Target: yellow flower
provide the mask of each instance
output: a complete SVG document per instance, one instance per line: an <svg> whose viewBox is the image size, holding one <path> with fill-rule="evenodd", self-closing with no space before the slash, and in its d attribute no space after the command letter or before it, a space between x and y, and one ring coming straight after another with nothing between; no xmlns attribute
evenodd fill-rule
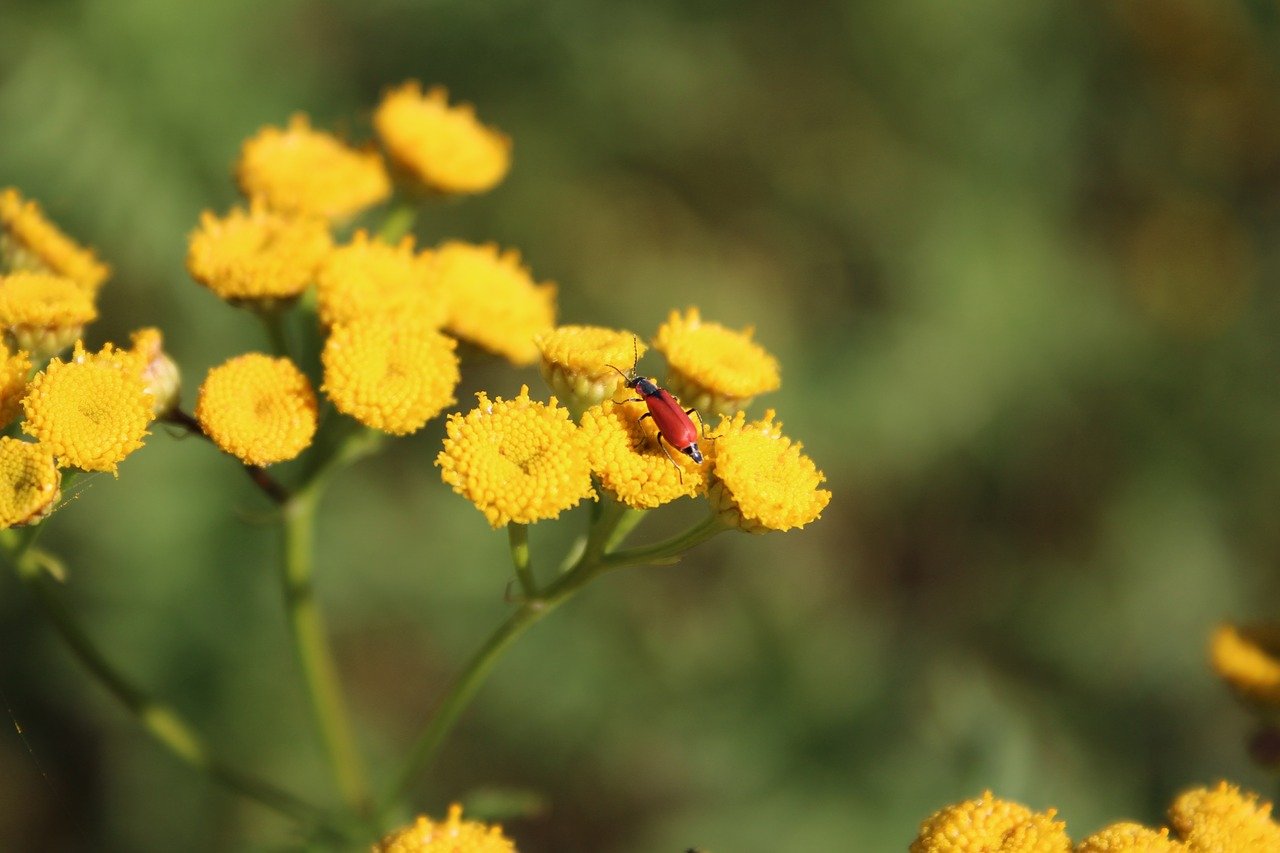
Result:
<svg viewBox="0 0 1280 853"><path fill-rule="evenodd" d="M410 317L423 324L439 328L447 319L448 309L442 289L437 282L432 253L425 251L415 253L413 237L405 236L397 246L372 238L364 230L355 233L350 243L333 251L321 267L317 276L318 311L322 322L329 325L376 317Z"/></svg>
<svg viewBox="0 0 1280 853"><path fill-rule="evenodd" d="M538 335L534 341L541 354L540 371L552 391L582 410L612 398L624 384L621 373L633 369L636 361L647 349L632 332L593 326L564 325Z"/></svg>
<svg viewBox="0 0 1280 853"><path fill-rule="evenodd" d="M831 492L817 487L826 479L810 458L802 453L802 445L783 436L780 423L774 423L774 410L768 410L762 420L747 424L741 411L731 418L723 417L710 442L708 455L712 461L708 494L713 508L727 524L755 533L801 527L817 519L831 498Z"/></svg>
<svg viewBox="0 0 1280 853"><path fill-rule="evenodd" d="M22 441L11 437L0 437L0 529L39 522L52 511L59 497L60 475L52 452L42 444Z"/></svg>
<svg viewBox="0 0 1280 853"><path fill-rule="evenodd" d="M1221 851L1280 851L1280 828L1271 817L1271 802L1260 802L1255 794L1241 792L1239 788L1222 781L1213 789L1199 788L1188 791L1176 798L1169 811L1170 821L1190 851L1197 853L1217 853Z"/></svg>
<svg viewBox="0 0 1280 853"><path fill-rule="evenodd" d="M701 466L683 454L659 445L658 432L652 418L640 419L647 409L643 404L607 402L587 410L582 417L582 433L586 443L588 460L602 487L622 503L637 509L650 509L684 496L696 496L706 489L706 461Z"/></svg>
<svg viewBox="0 0 1280 853"><path fill-rule="evenodd" d="M32 380L22 404L25 414L22 430L35 438L57 457L58 465L89 471L115 471L119 462L140 447L152 417L152 401L142 377L142 366L137 356L108 344L98 353L87 353L78 341L70 362L55 359Z"/></svg>
<svg viewBox="0 0 1280 853"><path fill-rule="evenodd" d="M1107 827L1079 842L1075 849L1075 853L1177 853L1188 850L1183 844L1170 838L1166 827L1157 831L1133 822L1118 822Z"/></svg>
<svg viewBox="0 0 1280 853"><path fill-rule="evenodd" d="M372 318L336 325L331 330L323 350L324 384L322 388L336 408L368 426L393 434L407 434L415 431L455 402L454 392L460 378L455 341L427 325L408 318Z"/></svg>
<svg viewBox="0 0 1280 853"><path fill-rule="evenodd" d="M374 126L392 162L426 190L444 193L478 193L489 189L501 181L509 169L511 158L511 140L503 133L479 123L470 104L449 107L446 90L435 86L424 95L418 81L409 81L385 94L373 117Z"/></svg>
<svg viewBox="0 0 1280 853"><path fill-rule="evenodd" d="M980 798L948 806L922 822L918 836L909 847L910 853L1069 853L1071 847L1064 823L1054 820L1055 810L1037 813L1019 804L995 798L989 790Z"/></svg>
<svg viewBox="0 0 1280 853"><path fill-rule="evenodd" d="M418 817L412 825L398 830L388 835L372 848L372 853L515 853L516 849L513 842L504 835L500 826L462 820L460 806L456 804L450 806L447 820L434 822L425 817Z"/></svg>
<svg viewBox="0 0 1280 853"><path fill-rule="evenodd" d="M17 417L21 407L21 401L26 393L28 376L31 370L31 362L27 352L20 350L12 354L4 345L0 343L0 428L7 426Z"/></svg>
<svg viewBox="0 0 1280 853"><path fill-rule="evenodd" d="M93 252L80 246L45 218L37 201L24 201L17 189L7 188L0 192L0 259L4 259L4 266L12 270L22 269L52 273L70 278L92 295L110 275L110 268L97 259Z"/></svg>
<svg viewBox="0 0 1280 853"><path fill-rule="evenodd" d="M149 327L135 331L131 336L131 352L137 356L142 366L142 375L147 391L151 398L154 416L159 417L171 411L178 403L181 379L179 368L170 356L164 351L162 334L157 328Z"/></svg>
<svg viewBox="0 0 1280 853"><path fill-rule="evenodd" d="M688 405L709 413L732 414L747 407L758 394L776 390L780 385L779 365L775 358L752 340L753 328L735 331L716 323L703 321L697 308L689 308L683 316L674 310L660 328L654 341L654 347L665 355L669 368L667 383L668 389Z"/></svg>
<svg viewBox="0 0 1280 853"><path fill-rule="evenodd" d="M1267 624L1248 627L1221 625L1213 633L1210 644L1210 655L1212 667L1219 677L1246 703L1265 710L1280 711L1280 626Z"/></svg>
<svg viewBox="0 0 1280 853"><path fill-rule="evenodd" d="M376 151L355 149L328 133L312 129L306 116L300 113L292 116L286 130L267 125L243 144L236 168L237 181L246 197L263 199L271 209L290 213L320 216L333 220L343 220L370 206L385 200L390 194L391 184L381 157Z"/></svg>
<svg viewBox="0 0 1280 853"><path fill-rule="evenodd" d="M494 244L476 245L451 240L439 246L436 256L439 280L450 305L450 316L447 326L454 334L485 349L503 356L516 365L532 364L540 355L535 339L554 328L556 287L550 283L535 284L529 271L521 265L518 253L512 250L500 254Z"/></svg>
<svg viewBox="0 0 1280 853"><path fill-rule="evenodd" d="M332 241L325 221L318 217L293 215L270 210L259 200L254 200L248 211L237 207L222 219L208 211L202 212L200 225L189 237L187 267L193 278L223 299L234 303L271 304L279 300L289 300L299 295L313 279L317 269L332 249Z"/></svg>
<svg viewBox="0 0 1280 853"><path fill-rule="evenodd" d="M0 278L0 324L7 342L13 347L29 351L39 360L46 359L70 346L81 334L85 325L96 319L97 313L91 293L67 277L35 272L17 272Z"/></svg>
<svg viewBox="0 0 1280 853"><path fill-rule="evenodd" d="M288 358L275 358L259 353L249 353L231 359L210 371L199 391L195 415L205 433L222 449L249 464L263 466L294 458L311 443L317 424L317 405L315 396L305 375Z"/></svg>
<svg viewBox="0 0 1280 853"><path fill-rule="evenodd" d="M436 457L444 482L477 506L495 529L510 522L527 523L554 517L586 498L594 498L586 449L580 432L553 396L547 404L531 400L525 385L514 400L490 399L482 392L478 394L478 407L465 415L456 413L449 415L444 448Z"/></svg>

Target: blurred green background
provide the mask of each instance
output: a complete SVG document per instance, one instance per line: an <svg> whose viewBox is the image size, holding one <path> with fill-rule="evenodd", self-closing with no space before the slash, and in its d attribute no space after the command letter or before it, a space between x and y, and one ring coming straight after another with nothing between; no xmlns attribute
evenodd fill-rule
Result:
<svg viewBox="0 0 1280 853"><path fill-rule="evenodd" d="M562 319L653 331L670 309L698 305L709 319L747 326L783 361L784 388L766 400L827 473L835 497L821 522L795 533L713 539L677 566L609 576L535 629L499 666L414 800L428 813L485 788L536 792L546 809L505 825L524 851L903 851L922 817L986 787L1040 809L1057 805L1076 838L1120 817L1156 822L1176 790L1225 777L1268 794L1274 779L1249 764L1243 744L1251 725L1205 668L1207 633L1218 620L1274 616L1280 555L1280 256L1280 14L1272 2L746 2L165 2L161 0L0 0L0 185L15 185L115 267L92 344L158 323L188 376L187 404L207 367L265 343L259 326L188 280L184 239L204 207L223 211L236 199L228 170L244 137L295 112L361 140L380 92L408 77L441 84L515 138L515 169L494 193L439 206L420 218L420 238L492 239L521 249L536 275L560 284ZM68 559L68 596L125 671L190 716L231 759L326 803L334 799L285 635L265 504L230 460L160 429L115 478L98 476L52 522L43 542ZM442 429L436 423L347 474L321 510L319 585L367 753L386 775L442 686L505 611L506 543L432 468ZM169 757L72 660L7 573L0 588L0 849L20 851L279 850L293 838L287 823L218 789ZM510 394L537 374L470 357L462 388ZM701 512L693 503L664 511L637 539L676 529ZM580 514L533 532L544 565Z"/></svg>

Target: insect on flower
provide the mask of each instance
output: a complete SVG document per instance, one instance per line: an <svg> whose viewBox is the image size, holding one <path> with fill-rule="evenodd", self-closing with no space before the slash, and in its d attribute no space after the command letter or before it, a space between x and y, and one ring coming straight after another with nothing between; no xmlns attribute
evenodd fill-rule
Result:
<svg viewBox="0 0 1280 853"><path fill-rule="evenodd" d="M703 455L698 445L699 431L689 416L697 413L694 408L684 409L669 392L636 372L636 364L638 360L638 344L633 340L635 347L635 357L632 368L626 373L612 365L606 365L621 375L627 387L639 393L641 397L633 398L627 402L644 402L649 410L639 419L652 417L657 427L659 444L674 466L675 462L663 445L663 440L698 464L703 461Z"/></svg>

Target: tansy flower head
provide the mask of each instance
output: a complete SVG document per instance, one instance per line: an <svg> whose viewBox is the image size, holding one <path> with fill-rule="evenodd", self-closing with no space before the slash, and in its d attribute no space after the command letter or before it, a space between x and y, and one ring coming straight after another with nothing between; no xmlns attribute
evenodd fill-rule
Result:
<svg viewBox="0 0 1280 853"><path fill-rule="evenodd" d="M591 471L581 433L553 396L546 404L529 399L527 385L514 400L490 399L483 393L478 393L478 407L465 415L450 414L443 449L437 457L444 482L477 506L495 529L513 521L526 524L554 517L583 499L594 496L590 478Z"/></svg>
<svg viewBox="0 0 1280 853"><path fill-rule="evenodd" d="M762 420L747 424L743 412L722 420L711 439L709 455L712 461L708 494L713 508L726 523L754 533L801 527L818 518L831 498L831 492L818 487L826 478L809 457L802 453L802 445L783 436L780 423L774 423L774 411L770 409Z"/></svg>
<svg viewBox="0 0 1280 853"><path fill-rule="evenodd" d="M747 407L756 395L777 389L781 385L777 360L752 340L753 329L734 331L716 323L703 321L697 308L689 308L684 315L674 311L660 328L654 342L654 347L665 355L669 368L667 383L670 390L688 405L709 413L732 414Z"/></svg>
<svg viewBox="0 0 1280 853"><path fill-rule="evenodd" d="M685 455L669 448L665 453L652 418L640 419L645 412L645 405L638 403L607 402L587 410L582 417L582 434L586 444L588 460L602 487L622 503L637 509L650 509L683 496L695 496L705 490L707 461L700 465Z"/></svg>
<svg viewBox="0 0 1280 853"><path fill-rule="evenodd" d="M21 399L26 395L27 379L31 369L31 362L27 353L20 350L13 354L0 342L0 428L7 426L16 418L20 410Z"/></svg>
<svg viewBox="0 0 1280 853"><path fill-rule="evenodd" d="M424 95L418 81L409 81L385 94L373 117L374 126L389 157L410 179L426 190L442 193L477 193L490 189L504 177L511 165L511 141L507 136L480 123L470 105L449 106L446 90L435 86Z"/></svg>
<svg viewBox="0 0 1280 853"><path fill-rule="evenodd" d="M11 437L0 437L0 529L37 522L51 512L59 496L60 475L52 452L42 444L22 441Z"/></svg>
<svg viewBox="0 0 1280 853"><path fill-rule="evenodd" d="M170 356L164 351L162 334L157 328L147 327L134 332L131 336L131 352L137 356L142 367L142 375L147 391L151 398L154 416L159 417L171 411L178 403L181 379L179 368Z"/></svg>
<svg viewBox="0 0 1280 853"><path fill-rule="evenodd" d="M539 349L535 339L554 328L556 287L550 283L535 284L529 271L521 265L518 253L511 251L500 253L494 244L474 245L452 240L440 246L436 254L437 274L450 306L448 329L460 337L506 358L516 365L531 364L539 357Z"/></svg>
<svg viewBox="0 0 1280 853"><path fill-rule="evenodd" d="M313 279L320 264L332 249L332 241L325 221L318 217L270 211L260 200L254 200L248 211L235 207L226 217L220 218L209 211L202 213L199 227L189 236L187 267L193 278L223 299L233 303L269 307L277 301L293 299L301 293Z"/></svg>
<svg viewBox="0 0 1280 853"><path fill-rule="evenodd" d="M624 384L622 373L630 369L647 348L631 332L593 326L565 325L537 335L534 342L541 353L540 371L552 391L581 410L611 398Z"/></svg>
<svg viewBox="0 0 1280 853"><path fill-rule="evenodd" d="M372 848L372 853L515 853L516 849L513 842L504 835L500 826L462 820L460 805L450 805L448 816L444 821L432 821L425 817L418 817L413 824L388 835Z"/></svg>
<svg viewBox="0 0 1280 853"><path fill-rule="evenodd" d="M222 449L249 464L263 466L294 458L311 443L317 424L317 405L315 396L305 375L288 358L275 358L259 353L249 353L231 359L210 371L199 391L195 415L205 433Z"/></svg>
<svg viewBox="0 0 1280 853"><path fill-rule="evenodd" d="M1064 823L1054 820L1055 810L1037 813L1019 804L994 798L988 790L979 798L948 806L922 822L918 836L909 847L910 853L1069 853L1071 846Z"/></svg>
<svg viewBox="0 0 1280 853"><path fill-rule="evenodd" d="M1280 828L1271 817L1271 803L1259 801L1256 795L1242 792L1235 786L1220 782L1214 789L1198 788L1181 794L1169 808L1170 821L1188 848L1199 853L1222 851L1280 851Z"/></svg>
<svg viewBox="0 0 1280 853"><path fill-rule="evenodd" d="M90 471L115 471L119 462L140 446L153 416L151 399L142 376L142 365L134 354L116 349L108 343L99 353L88 353L77 341L71 361L54 360L32 380L22 404L25 414L23 431L34 437L56 456L60 466Z"/></svg>
<svg viewBox="0 0 1280 853"><path fill-rule="evenodd" d="M1169 837L1168 829L1162 828L1157 831L1132 822L1119 822L1103 829L1079 842L1073 853L1185 853L1188 849L1185 845Z"/></svg>
<svg viewBox="0 0 1280 853"><path fill-rule="evenodd" d="M1213 633L1210 644L1210 658L1213 669L1243 702L1262 710L1280 714L1280 626L1266 624L1247 627L1221 625Z"/></svg>
<svg viewBox="0 0 1280 853"><path fill-rule="evenodd" d="M42 361L60 352L77 340L86 324L96 319L97 313L91 293L67 277L43 273L17 272L0 278L0 327L4 332L5 340L11 347L26 350Z"/></svg>
<svg viewBox="0 0 1280 853"><path fill-rule="evenodd" d="M385 200L390 194L390 180L381 157L376 151L354 149L328 133L312 129L306 116L300 113L292 116L286 130L267 125L243 144L236 168L237 180L243 193L249 198L261 198L272 209L291 213L320 216L332 220L344 220L364 209Z"/></svg>
<svg viewBox="0 0 1280 853"><path fill-rule="evenodd" d="M331 329L323 351L324 384L322 389L338 409L368 426L393 434L406 434L418 430L430 419L455 402L454 391L460 379L455 341L426 324L412 318L365 319L337 325Z"/></svg>
<svg viewBox="0 0 1280 853"><path fill-rule="evenodd" d="M318 310L322 322L329 325L376 317L409 317L422 324L438 327L447 319L448 309L442 288L437 283L433 258L430 252L415 252L413 238L407 235L396 246L371 238L364 230L356 231L350 243L333 251L319 270L317 277Z"/></svg>
<svg viewBox="0 0 1280 853"><path fill-rule="evenodd" d="M35 201L25 201L15 188L5 188L0 194L0 269L48 272L72 279L92 296L110 274L110 268L98 260L93 252L78 245L44 217L40 207Z"/></svg>

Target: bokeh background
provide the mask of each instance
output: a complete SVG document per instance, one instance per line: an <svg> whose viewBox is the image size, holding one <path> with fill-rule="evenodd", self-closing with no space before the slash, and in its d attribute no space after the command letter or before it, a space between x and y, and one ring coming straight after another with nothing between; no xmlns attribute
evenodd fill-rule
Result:
<svg viewBox="0 0 1280 853"><path fill-rule="evenodd" d="M766 400L827 473L835 497L821 522L785 535L719 537L676 565L609 576L535 629L499 666L414 801L436 815L453 799L513 798L540 807L505 824L525 851L902 851L927 813L987 788L1040 809L1057 805L1076 838L1120 817L1155 822L1176 790L1226 777L1267 794L1274 778L1251 766L1243 745L1252 724L1206 671L1206 636L1216 621L1273 616L1280 602L1280 304L1274 284L1280 259L1280 10L1264 0L859 2L429 2L0 0L0 185L15 185L116 267L91 344L160 324L193 389L211 364L265 344L258 325L193 284L184 272L185 237L203 208L223 211L236 199L228 171L243 137L298 110L358 141L381 91L410 77L445 86L515 138L515 170L494 193L432 208L418 220L421 240L461 237L519 247L537 276L560 284L562 319L653 331L671 309L697 304L708 318L755 330L784 366L784 388ZM43 540L69 561L68 597L124 670L190 716L230 758L324 802L334 800L281 620L268 509L230 460L160 430L115 478L98 476L53 521ZM442 430L435 424L347 474L322 507L319 585L366 749L384 777L448 677L505 612L506 538L442 485L432 463ZM0 849L20 851L289 850L288 824L230 796L169 758L75 664L10 575L0 585ZM472 354L463 385L508 395L537 376ZM580 515L535 530L534 547L546 565ZM701 513L693 503L664 511L638 538L675 530Z"/></svg>

